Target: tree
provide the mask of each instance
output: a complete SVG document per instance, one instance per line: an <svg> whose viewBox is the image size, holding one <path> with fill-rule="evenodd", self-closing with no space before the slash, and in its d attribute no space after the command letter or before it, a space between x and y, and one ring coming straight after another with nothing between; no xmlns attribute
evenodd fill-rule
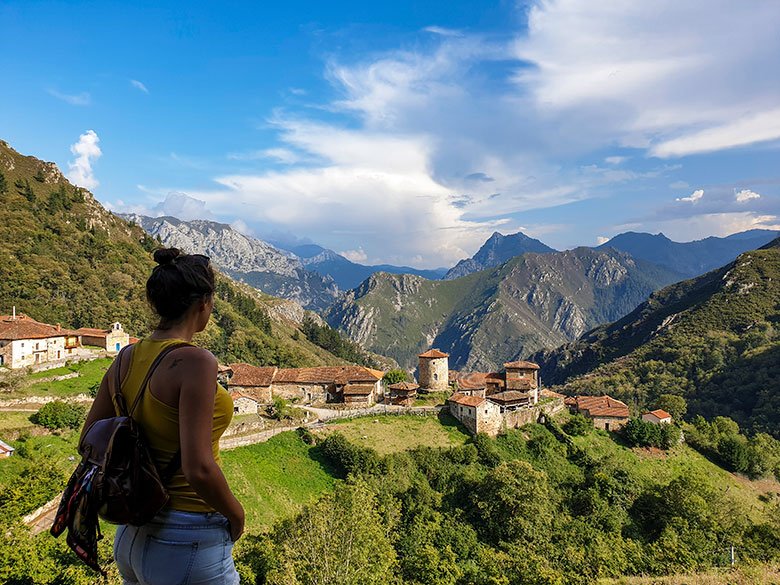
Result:
<svg viewBox="0 0 780 585"><path fill-rule="evenodd" d="M664 410L670 414L676 422L681 420L687 411L687 401L681 396L670 394L662 394L657 401L657 407Z"/></svg>
<svg viewBox="0 0 780 585"><path fill-rule="evenodd" d="M396 554L387 535L388 531L379 512L376 497L365 483L341 485L335 492L308 506L296 517L281 523L274 531L271 540L275 545L274 562L264 582L270 585L381 585L394 582L393 571L396 564Z"/></svg>
<svg viewBox="0 0 780 585"><path fill-rule="evenodd" d="M6 179L3 173L1 171L0 173L0 195L7 193L7 191L8 187Z"/></svg>
<svg viewBox="0 0 780 585"><path fill-rule="evenodd" d="M407 381L408 377L407 372L401 369L391 369L384 375L383 380L386 385L390 385L398 383Z"/></svg>

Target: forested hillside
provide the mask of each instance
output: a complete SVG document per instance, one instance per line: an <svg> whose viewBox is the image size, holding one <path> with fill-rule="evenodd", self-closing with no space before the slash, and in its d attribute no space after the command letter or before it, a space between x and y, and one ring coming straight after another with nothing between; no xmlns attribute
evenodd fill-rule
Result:
<svg viewBox="0 0 780 585"><path fill-rule="evenodd" d="M54 164L19 154L4 142L0 141L0 302L0 314L10 314L12 307L40 321L61 324L66 327L106 327L119 320L131 335L143 336L155 322L145 300L145 281L154 265L150 252L160 245L139 227L132 226L104 209L87 190L75 187L66 180ZM338 359L299 335L293 340L297 325L268 311L277 301L220 275L214 316L200 340L224 362L241 361L287 367L339 363Z"/></svg>
<svg viewBox="0 0 780 585"><path fill-rule="evenodd" d="M778 238L760 250L745 253L729 265L697 278L673 285L654 294L633 312L617 322L594 329L575 342L549 352L540 352L532 357L542 364L543 379L549 384L564 384L569 392L608 393L641 406L651 404L662 394L676 394L687 398L689 415L701 414L708 418L720 415L729 416L752 431L765 431L780 437L780 242Z"/></svg>

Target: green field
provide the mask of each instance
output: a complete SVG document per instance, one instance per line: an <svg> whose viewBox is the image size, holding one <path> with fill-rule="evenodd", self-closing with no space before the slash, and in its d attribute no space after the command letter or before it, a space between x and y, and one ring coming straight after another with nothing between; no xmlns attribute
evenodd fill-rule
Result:
<svg viewBox="0 0 780 585"><path fill-rule="evenodd" d="M222 467L232 490L246 509L246 529L250 532L258 532L269 528L276 520L292 515L304 505L315 500L318 496L333 489L336 481L329 466L320 457L317 449L303 442L295 431L289 431L276 436L266 442L222 452Z"/></svg>
<svg viewBox="0 0 780 585"><path fill-rule="evenodd" d="M19 388L3 394L1 398L6 399L22 398L32 396L47 396L66 397L89 393L92 386L100 381L114 359L102 358L95 360L75 363L71 365L30 374L23 380ZM59 381L49 381L39 382L38 379L69 374L73 372L78 372L80 376Z"/></svg>
<svg viewBox="0 0 780 585"><path fill-rule="evenodd" d="M390 415L340 420L333 423L318 433L324 435L336 431L343 433L352 442L359 445L373 448L381 454L393 453L420 446L439 447L452 447L464 444L470 436L457 421L448 414L442 414L438 418L433 416L399 415Z"/></svg>
<svg viewBox="0 0 780 585"><path fill-rule="evenodd" d="M36 428L36 425L29 421L29 417L33 412L7 411L0 411L0 438L6 442L17 437L22 433Z"/></svg>

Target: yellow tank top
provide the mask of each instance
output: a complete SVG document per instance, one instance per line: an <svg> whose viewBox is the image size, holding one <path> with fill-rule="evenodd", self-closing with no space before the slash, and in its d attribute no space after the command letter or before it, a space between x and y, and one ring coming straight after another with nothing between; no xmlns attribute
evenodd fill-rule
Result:
<svg viewBox="0 0 780 585"><path fill-rule="evenodd" d="M140 423L145 434L152 454L159 469L164 469L179 448L179 422L178 409L161 402L147 389L132 416ZM156 340L152 339L142 339L133 346L129 369L122 383L122 394L130 408L152 363L162 350L168 346L183 342L177 339ZM193 512L210 512L215 510L202 499L188 483L180 468L168 484L170 499L168 506L177 510ZM215 460L220 465L219 446L219 439L231 421L233 414L233 402L229 393L217 382L212 427L212 448Z"/></svg>

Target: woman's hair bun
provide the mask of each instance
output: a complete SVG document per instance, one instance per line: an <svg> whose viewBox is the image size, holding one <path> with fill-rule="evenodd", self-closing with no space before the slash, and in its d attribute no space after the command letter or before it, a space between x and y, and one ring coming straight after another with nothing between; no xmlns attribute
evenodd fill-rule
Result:
<svg viewBox="0 0 780 585"><path fill-rule="evenodd" d="M178 257L181 253L179 249L175 248L162 248L154 251L154 260L160 265L167 265L172 263L174 259Z"/></svg>

